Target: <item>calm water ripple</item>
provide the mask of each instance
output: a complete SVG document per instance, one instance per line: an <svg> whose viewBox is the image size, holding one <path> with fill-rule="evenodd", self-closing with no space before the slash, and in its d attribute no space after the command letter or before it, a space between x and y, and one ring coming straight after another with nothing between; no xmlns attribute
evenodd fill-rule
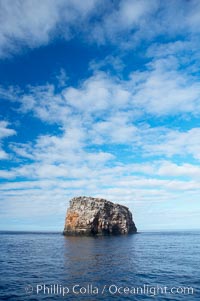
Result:
<svg viewBox="0 0 200 301"><path fill-rule="evenodd" d="M22 301L31 300L85 300L89 301L106 300L165 300L172 301L185 300L189 301L200 300L200 232L194 231L192 232L177 232L143 233L127 236L93 238L89 237L65 237L57 233L0 233L0 300ZM171 287L182 289L186 287L193 287L194 294L171 293ZM144 285L151 288L151 293L147 293L133 294L133 288L139 287L144 289ZM123 291L115 292L116 288L129 288L129 293ZM162 293L158 288L167 286L167 294ZM62 297L62 290L64 287L70 291ZM71 291L76 284L81 287L75 287L76 294ZM82 286L83 293L78 292ZM46 284L46 291L43 290ZM37 294L37 285L39 290Z"/></svg>

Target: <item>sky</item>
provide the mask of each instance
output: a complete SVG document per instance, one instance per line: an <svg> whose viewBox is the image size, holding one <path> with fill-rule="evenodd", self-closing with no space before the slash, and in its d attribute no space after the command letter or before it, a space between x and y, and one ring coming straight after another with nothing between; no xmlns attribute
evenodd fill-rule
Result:
<svg viewBox="0 0 200 301"><path fill-rule="evenodd" d="M0 230L62 231L69 200L73 197L82 195L103 198L129 207L139 231L154 230L200 229L200 69L200 1L196 0L112 0L42 0L0 0Z"/></svg>

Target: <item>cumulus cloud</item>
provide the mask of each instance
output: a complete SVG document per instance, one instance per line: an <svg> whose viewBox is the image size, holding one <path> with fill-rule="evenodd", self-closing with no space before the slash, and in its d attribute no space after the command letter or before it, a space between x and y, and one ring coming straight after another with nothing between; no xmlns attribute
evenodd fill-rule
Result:
<svg viewBox="0 0 200 301"><path fill-rule="evenodd" d="M164 155L168 157L171 157L175 155L178 155L183 158L188 155L190 155L199 160L200 158L200 147L199 143L200 139L200 128L192 128L191 130L185 131L177 131L173 130L168 132L166 135L162 136L158 144L152 144L150 143L147 147L147 151L154 154Z"/></svg>
<svg viewBox="0 0 200 301"><path fill-rule="evenodd" d="M104 15L101 23L96 23L92 32L92 38L99 43L102 44L109 40L115 43L120 40L123 34L127 34L128 41L131 41L133 46L137 38L138 34L145 25L147 20L150 20L153 12L155 12L158 6L158 0L148 1L144 0L140 1L134 1L126 0L124 1L120 1L119 5L115 6L113 10L106 13ZM134 34L131 33L134 32Z"/></svg>
<svg viewBox="0 0 200 301"><path fill-rule="evenodd" d="M98 22L91 32L93 40L101 44L108 42L111 42L118 45L124 49L137 47L142 41L146 43L154 41L156 37L160 37L164 36L168 38L173 38L176 34L183 38L186 33L191 36L195 36L199 34L199 19L198 17L200 9L199 3L196 0L192 1L163 1L153 0L149 1L145 0L139 1L134 1L126 0L124 1L120 1L118 5L114 6L112 11L110 10L107 14L105 13L102 19L102 22ZM124 35L126 35L126 39L124 39Z"/></svg>
<svg viewBox="0 0 200 301"><path fill-rule="evenodd" d="M132 86L133 92L133 98L134 104L146 111L146 112L157 116L176 115L182 113L190 113L194 115L199 114L200 110L200 91L198 82L198 78L189 75L186 70L185 71L179 71L177 59L172 58L162 59L152 62L149 66L149 70L132 74L132 80L128 83Z"/></svg>
<svg viewBox="0 0 200 301"><path fill-rule="evenodd" d="M9 124L7 121L0 121L0 160L5 159L7 159L9 156L7 152L3 150L3 139L7 138L8 137L12 136L16 134L16 131L12 129L8 128Z"/></svg>
<svg viewBox="0 0 200 301"><path fill-rule="evenodd" d="M2 139L16 134L15 130L8 128L9 123L6 121L0 121L0 139Z"/></svg>
<svg viewBox="0 0 200 301"><path fill-rule="evenodd" d="M166 126L151 127L148 123L148 119L144 122L145 117L166 118L176 116L181 120L193 117L198 117L200 113L200 91L197 77L179 69L179 63L177 59L170 57L155 60L147 64L146 70L132 72L126 81L114 76L109 75L104 72L96 71L93 75L86 79L77 87L65 85L58 93L54 84L39 86L29 86L26 91L10 87L7 92L3 87L0 91L4 98L17 102L19 106L19 112L25 113L30 112L36 117L45 122L58 123L62 137L42 137L52 144L57 140L64 146L68 143L72 150L75 146L83 148L87 145L119 144L127 145L133 149L142 151L143 155L159 155L170 157L176 155L183 156L190 155L199 160L199 148L198 144L199 132L199 127L186 130L178 129L171 129ZM13 147L17 153L25 156L25 148L18 145ZM26 153L26 158L30 157L30 153ZM35 143L39 146L40 139Z"/></svg>
<svg viewBox="0 0 200 301"><path fill-rule="evenodd" d="M82 1L78 0L72 1L65 1L61 0L55 1L48 0L40 1L39 0L33 1L28 0L28 1L21 0L13 1L9 0L0 2L0 18L1 22L0 37L0 56L4 57L14 52L19 51L21 47L27 47L32 48L47 44L53 40L58 35L70 40L72 33L72 27L78 24L81 25L81 21L86 19L97 5L99 1L91 0Z"/></svg>
<svg viewBox="0 0 200 301"><path fill-rule="evenodd" d="M183 32L192 35L199 34L199 15L200 7L199 2L195 0L189 1L166 1L150 0L132 1L128 0L113 2L94 0L81 1L61 0L53 1L49 0L39 1L27 1L21 0L13 1L9 0L0 2L0 18L1 22L0 31L0 57L5 57L17 52L25 47L32 48L51 43L55 38L70 39L78 34L84 39L90 40L93 43L104 44L108 42L116 44L121 47L134 47L142 41L152 41L155 37L164 35L172 37L176 34L182 35ZM123 38L126 34L126 39Z"/></svg>
<svg viewBox="0 0 200 301"><path fill-rule="evenodd" d="M140 115L145 113L153 115L157 117L190 114L198 116L200 112L200 92L198 76L188 74L187 68L183 71L177 59L171 56L167 58L160 58L149 63L144 71L135 71L130 74L129 79L125 81L121 79L99 71L90 77L84 80L78 87L68 86L65 85L59 93L55 91L55 86L51 84L40 86L33 86L28 88L28 91L21 91L15 87L10 87L7 91L1 87L0 91L0 95L4 98L17 101L21 104L20 111L25 112L32 111L36 116L45 121L64 123L72 113L76 117L80 114L88 117L102 115L106 116L113 112L128 110L134 116Z"/></svg>
<svg viewBox="0 0 200 301"><path fill-rule="evenodd" d="M76 160L86 154L81 152L86 146L115 145L125 145L135 151L140 151L142 156L159 156L172 157L176 155L183 157L189 155L199 160L199 127L186 130L178 129L171 129L166 126L153 127L148 124L148 120L144 122L145 116L152 116L156 118L177 116L183 120L188 117L198 117L200 113L200 90L197 78L179 70L178 60L171 58L156 60L147 65L146 71L132 72L129 78L125 80L109 75L104 72L96 72L77 87L65 85L58 93L54 84L49 84L41 86L29 86L26 91L10 87L7 92L1 87L1 94L6 98L19 104L19 112L25 113L30 112L36 117L45 122L58 124L60 128L60 136L40 136L35 143L34 154L32 145L12 145L12 149L20 156L35 159L47 157L48 151L43 151L43 149L49 150L50 157L57 161L66 152L69 158L73 158L76 149Z"/></svg>

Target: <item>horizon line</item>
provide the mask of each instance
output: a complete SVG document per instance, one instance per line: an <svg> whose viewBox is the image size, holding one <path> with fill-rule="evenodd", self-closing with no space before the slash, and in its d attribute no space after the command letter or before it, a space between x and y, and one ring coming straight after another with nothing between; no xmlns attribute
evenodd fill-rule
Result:
<svg viewBox="0 0 200 301"><path fill-rule="evenodd" d="M21 233L42 234L61 234L63 233L63 231L55 230L1 230L0 228L0 234L3 233ZM184 228L186 229L148 229L142 230L142 229L137 231L136 233L156 232L175 232L194 231L200 231L200 228L189 228L191 229Z"/></svg>

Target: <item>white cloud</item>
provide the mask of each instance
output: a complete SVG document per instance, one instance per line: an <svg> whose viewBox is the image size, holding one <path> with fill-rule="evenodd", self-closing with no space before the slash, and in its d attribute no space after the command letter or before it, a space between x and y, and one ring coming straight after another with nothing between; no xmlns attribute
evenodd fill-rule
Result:
<svg viewBox="0 0 200 301"><path fill-rule="evenodd" d="M128 144L133 146L138 140L139 138L139 130L137 126L133 124L133 116L127 112L123 112L118 111L104 120L99 121L94 123L94 125L90 131L90 134L93 139L93 143L98 144L104 144L102 143L111 144Z"/></svg>
<svg viewBox="0 0 200 301"><path fill-rule="evenodd" d="M12 129L8 128L9 124L7 121L0 121L0 139L2 139L16 134L16 131Z"/></svg>
<svg viewBox="0 0 200 301"><path fill-rule="evenodd" d="M163 160L154 160L156 161L151 161L146 163L134 164L130 165L130 170L135 173L138 174L142 174L148 176L152 176L157 177L174 179L175 178L180 178L184 180L184 181L187 179L198 180L198 179L200 175L200 166L198 165L187 163L180 163L178 164L171 161Z"/></svg>
<svg viewBox="0 0 200 301"><path fill-rule="evenodd" d="M173 38L175 34L180 35L186 34L190 37L199 34L199 27L200 22L199 18L200 6L197 0L187 1L165 1L161 2L157 0L142 0L138 1L134 0L125 0L114 3L106 1L92 0L83 1L79 0L59 0L55 1L47 0L40 1L9 0L0 2L0 17L1 21L0 32L0 57L5 57L17 52L26 47L33 48L50 43L57 38L63 38L68 40L77 35L81 38L89 40L93 43L105 44L106 42L113 43L121 47L134 47L143 41L152 41L155 37L165 35Z"/></svg>
<svg viewBox="0 0 200 301"><path fill-rule="evenodd" d="M198 78L187 74L187 70L183 71L179 69L179 63L175 58L171 57L163 59L159 59L148 65L146 70L141 72L132 72L128 81L123 81L115 77L111 77L104 72L98 72L83 82L78 88L70 87L64 88L60 94L56 94L53 85L49 85L38 87L31 87L28 94L21 95L22 111L33 110L37 116L44 120L51 121L49 120L63 122L68 119L70 114L89 116L93 115L95 118L99 115L105 114L105 118L113 112L115 113L119 111L128 110L134 116L140 115L146 113L156 116L168 116L190 114L197 116L200 114L200 91Z"/></svg>
<svg viewBox="0 0 200 301"><path fill-rule="evenodd" d="M0 149L0 160L3 160L8 158L8 155L4 150ZM0 145L0 147L1 147L1 146Z"/></svg>
<svg viewBox="0 0 200 301"><path fill-rule="evenodd" d="M200 128L191 128L193 129L183 132L185 131L180 131L172 130L170 131L165 135L158 138L157 143L149 143L149 144L145 146L145 148L148 153L152 153L154 155L163 155L169 157L171 157L175 155L179 155L182 159L183 158L189 155L194 157L194 158L199 160L200 158L200 143L199 145L200 137Z"/></svg>
<svg viewBox="0 0 200 301"><path fill-rule="evenodd" d="M123 45L121 38L125 33L129 42L131 40L133 46L138 34L142 28L146 27L146 22L150 21L152 13L155 12L158 7L158 0L148 1L144 0L138 1L124 0L126 1L120 1L118 5L114 6L114 9L110 11L104 15L101 23L96 23L92 32L92 38L99 43L104 43L109 40L115 43L120 41ZM131 33L132 31L136 33L133 36Z"/></svg>
<svg viewBox="0 0 200 301"><path fill-rule="evenodd" d="M57 123L60 127L60 136L42 136L36 140L36 149L40 150L32 155L35 159L47 157L47 153L43 149L50 149L49 154L53 157L56 149L55 161L66 152L70 158L74 156L74 150L78 149L76 159L86 145L101 145L105 143L109 145L121 144L126 145L136 151L141 151L143 155L156 155L170 157L177 155L181 157L189 155L199 160L199 127L186 130L170 129L165 126L159 127L152 127L142 120L147 116L153 116L157 118L177 116L183 120L188 117L198 117L200 113L200 91L198 79L179 71L177 59L160 59L151 63L145 72L133 72L128 80L124 81L108 75L104 72L98 72L81 83L79 87L63 87L60 93L56 93L54 85L34 86L28 88L28 93L18 90L13 97L20 105L19 110L24 113L31 112L43 121L51 123ZM32 145L13 145L13 149L17 154L31 159ZM15 90L11 87L8 91L8 100L12 98ZM6 91L2 89L4 97L6 99Z"/></svg>
<svg viewBox="0 0 200 301"><path fill-rule="evenodd" d="M200 175L200 166L196 165L188 164L190 163L185 163L178 165L174 163L165 161L167 162L162 162L164 163L159 166L157 173L158 173L158 175L170 177L182 177L198 179Z"/></svg>
<svg viewBox="0 0 200 301"><path fill-rule="evenodd" d="M12 129L8 128L9 124L7 121L0 121L0 160L8 159L9 157L8 153L7 152L3 150L2 145L3 145L3 141L2 140L8 137L12 136L16 134L16 131Z"/></svg>
<svg viewBox="0 0 200 301"><path fill-rule="evenodd" d="M98 1L92 0L87 0L83 2L79 0L68 1L60 0L54 1L48 0L38 1L40 0L31 1L17 0L15 1L10 0L6 1L1 1L0 6L0 17L1 21L0 34L0 56L3 57L7 56L11 53L18 51L22 47L26 46L27 47L32 48L47 44L53 40L57 35L65 37L66 39L70 39L72 34L71 27L76 25L76 27L81 26L82 21L86 21L88 16L98 4Z"/></svg>
<svg viewBox="0 0 200 301"><path fill-rule="evenodd" d="M133 96L133 104L139 108L145 110L146 112L156 116L165 116L169 115L171 116L179 114L190 113L197 116L200 112L200 91L198 79L188 75L186 71L179 71L177 65L178 63L176 59L172 58L161 59L151 63L149 70L144 72L132 73L132 79L129 83L134 95Z"/></svg>
<svg viewBox="0 0 200 301"><path fill-rule="evenodd" d="M200 7L198 1L194 0L190 1L160 1L156 0L148 1L149 0L135 1L126 0L122 1L106 14L102 17L102 22L98 23L91 32L92 38L101 44L102 43L110 42L114 43L120 47L127 48L132 48L137 46L142 42L149 42L155 40L155 38L164 36L168 38L174 38L174 36L178 35L182 37L188 36L190 38L199 34L199 17Z"/></svg>

